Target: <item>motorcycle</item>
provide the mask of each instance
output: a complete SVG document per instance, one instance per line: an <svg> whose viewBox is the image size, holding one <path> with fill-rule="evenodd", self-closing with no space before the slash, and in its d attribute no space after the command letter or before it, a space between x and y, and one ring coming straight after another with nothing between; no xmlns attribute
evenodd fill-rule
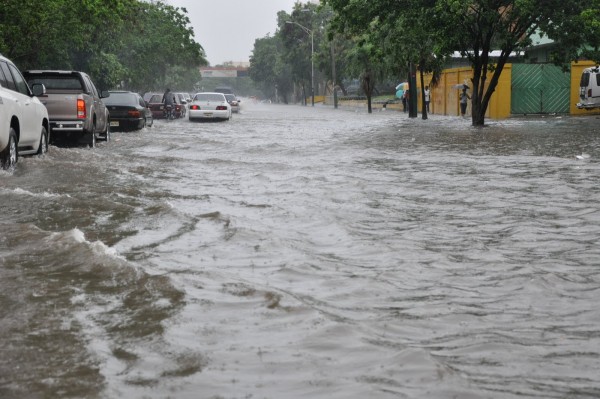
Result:
<svg viewBox="0 0 600 399"><path fill-rule="evenodd" d="M165 105L163 111L165 119L170 120L176 119L175 118L175 111L173 106L171 105Z"/></svg>

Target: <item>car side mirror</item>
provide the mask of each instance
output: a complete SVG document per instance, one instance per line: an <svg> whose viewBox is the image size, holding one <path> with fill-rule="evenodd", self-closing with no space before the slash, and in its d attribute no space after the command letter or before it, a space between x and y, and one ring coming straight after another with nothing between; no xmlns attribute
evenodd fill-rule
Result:
<svg viewBox="0 0 600 399"><path fill-rule="evenodd" d="M101 98L106 98L110 96L110 92L108 91L102 91L100 95Z"/></svg>
<svg viewBox="0 0 600 399"><path fill-rule="evenodd" d="M36 83L32 85L32 92L34 96L42 96L46 95L46 89L44 85L40 83Z"/></svg>

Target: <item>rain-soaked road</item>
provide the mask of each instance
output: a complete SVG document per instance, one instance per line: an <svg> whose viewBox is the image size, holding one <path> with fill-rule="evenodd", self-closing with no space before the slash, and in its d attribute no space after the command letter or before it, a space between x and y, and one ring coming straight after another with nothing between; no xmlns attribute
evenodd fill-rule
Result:
<svg viewBox="0 0 600 399"><path fill-rule="evenodd" d="M493 123L485 129L473 129L465 119L435 116L425 122L394 112L366 113L315 107L246 105L245 112L227 123L158 122L142 132L114 133L113 141L94 150L52 147L46 157L22 159L14 173L0 172L0 398L429 398L599 398L600 386L600 119L594 117L521 119Z"/></svg>

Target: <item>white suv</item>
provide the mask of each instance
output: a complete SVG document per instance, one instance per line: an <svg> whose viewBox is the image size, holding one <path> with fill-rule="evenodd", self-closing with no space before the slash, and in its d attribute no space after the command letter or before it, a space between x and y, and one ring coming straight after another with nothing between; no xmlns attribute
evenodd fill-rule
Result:
<svg viewBox="0 0 600 399"><path fill-rule="evenodd" d="M42 154L48 151L49 120L46 108L36 96L45 94L45 87L40 84L34 84L31 89L16 66L8 59L0 54L0 166L4 169L14 168L20 154L24 155L33 154Z"/></svg>

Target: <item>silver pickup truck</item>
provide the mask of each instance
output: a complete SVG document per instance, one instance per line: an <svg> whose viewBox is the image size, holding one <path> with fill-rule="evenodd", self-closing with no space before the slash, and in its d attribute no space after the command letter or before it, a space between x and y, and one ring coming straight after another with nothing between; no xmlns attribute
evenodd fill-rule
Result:
<svg viewBox="0 0 600 399"><path fill-rule="evenodd" d="M109 93L105 91L99 92L88 75L83 72L75 71L29 70L23 74L30 86L41 83L46 87L46 94L39 96L40 101L47 107L50 122L52 142L67 140L95 147L97 138L110 141L110 132L109 113L101 98L109 97Z"/></svg>

